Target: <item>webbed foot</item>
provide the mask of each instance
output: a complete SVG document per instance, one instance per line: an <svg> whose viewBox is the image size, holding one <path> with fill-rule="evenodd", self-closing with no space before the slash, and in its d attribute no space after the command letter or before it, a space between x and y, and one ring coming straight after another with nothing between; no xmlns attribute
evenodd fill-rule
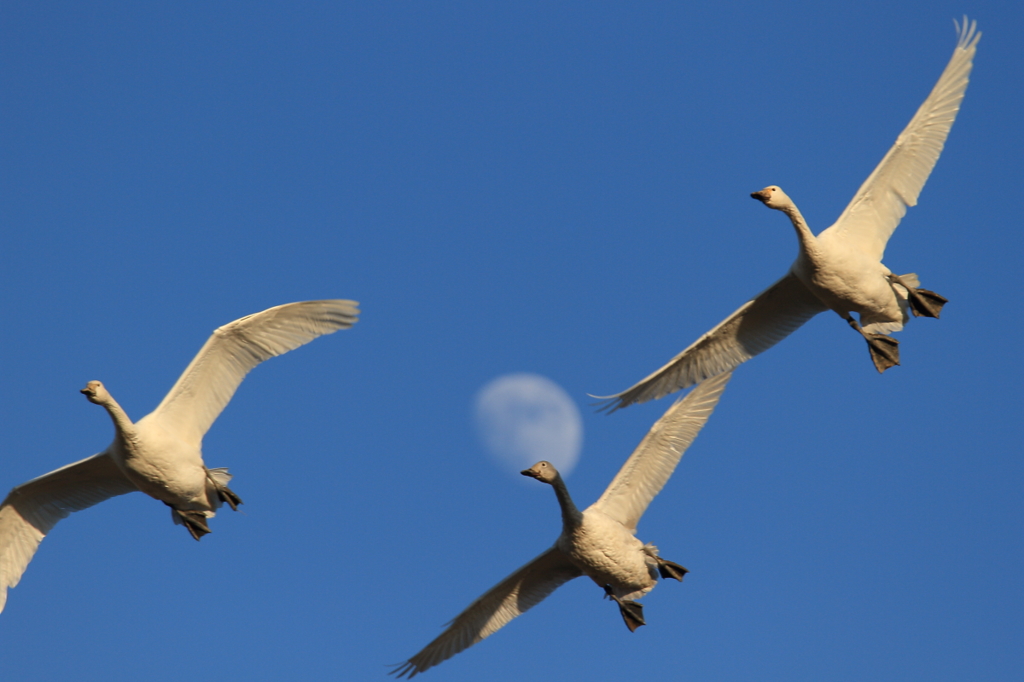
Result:
<svg viewBox="0 0 1024 682"><path fill-rule="evenodd" d="M871 357L875 367L879 373L883 373L887 369L900 364L899 359L898 340L883 334L873 334L863 333L868 344Z"/></svg>
<svg viewBox="0 0 1024 682"><path fill-rule="evenodd" d="M626 625L631 632L635 632L637 628L646 624L643 617L642 606L639 602L628 600L618 600L620 612Z"/></svg>
<svg viewBox="0 0 1024 682"><path fill-rule="evenodd" d="M848 324L862 335L868 344L871 357L875 367L879 373L899 364L898 340L883 334L865 332L860 325L851 317L846 317Z"/></svg>
<svg viewBox="0 0 1024 682"><path fill-rule="evenodd" d="M207 479L216 492L220 501L229 505L233 511L238 511L238 506L243 504L242 499L226 485L218 482L216 477L207 469ZM230 481L230 476L226 478Z"/></svg>
<svg viewBox="0 0 1024 682"><path fill-rule="evenodd" d="M239 496L226 486L221 486L216 489L219 499L229 505L233 511L238 511L238 506L244 503Z"/></svg>
<svg viewBox="0 0 1024 682"><path fill-rule="evenodd" d="M682 582L685 574L689 572L686 568L673 562L659 558L657 560L658 571L662 579L672 578L678 581Z"/></svg>
<svg viewBox="0 0 1024 682"><path fill-rule="evenodd" d="M909 300L912 313L916 316L923 316L935 318L939 318L942 308L949 300L932 291L920 288L908 290Z"/></svg>
<svg viewBox="0 0 1024 682"><path fill-rule="evenodd" d="M910 287L898 275L889 275L890 282L899 284L908 291L908 301L912 314L916 317L924 316L938 319L943 307L949 300L931 290Z"/></svg>
<svg viewBox="0 0 1024 682"><path fill-rule="evenodd" d="M613 590L609 584L604 586L606 597L616 602L620 609L620 612L626 625L631 632L635 632L637 628L646 625L643 615L643 606L638 602L631 600L624 600L615 595Z"/></svg>
<svg viewBox="0 0 1024 682"><path fill-rule="evenodd" d="M199 541L201 537L212 532L208 525L206 516L203 512L191 510L181 510L172 508L177 517L186 528L195 540Z"/></svg>

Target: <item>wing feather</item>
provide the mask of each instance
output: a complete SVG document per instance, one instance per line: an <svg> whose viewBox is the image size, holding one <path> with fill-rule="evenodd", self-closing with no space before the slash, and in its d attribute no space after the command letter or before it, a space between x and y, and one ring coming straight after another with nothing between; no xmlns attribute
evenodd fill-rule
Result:
<svg viewBox="0 0 1024 682"><path fill-rule="evenodd" d="M320 336L350 327L357 321L358 310L356 302L347 300L320 300L285 304L236 320L215 330L152 415L187 441L198 447L207 431L229 401L247 373L263 361L295 349Z"/></svg>
<svg viewBox="0 0 1024 682"><path fill-rule="evenodd" d="M659 398L734 368L778 343L815 315L828 309L792 273L788 274L749 301L658 370L622 393L602 398L603 402L601 409L610 413L629 405Z"/></svg>
<svg viewBox="0 0 1024 682"><path fill-rule="evenodd" d="M440 663L489 636L518 616L539 603L558 587L568 581L581 575L581 571L571 563L564 553L553 547L516 571L480 597L449 623L445 631L418 653L391 672L399 677L413 677Z"/></svg>
<svg viewBox="0 0 1024 682"><path fill-rule="evenodd" d="M702 429L714 410L731 376L731 372L724 372L700 383L687 395L674 403L653 426L623 466L602 495L592 506L618 521L635 533L639 520L655 496L660 492L671 476L683 455Z"/></svg>
<svg viewBox="0 0 1024 682"><path fill-rule="evenodd" d="M976 22L968 22L965 16L953 55L931 92L880 163L865 181L835 224L820 234L819 238L840 239L878 261L882 260L887 242L909 207L915 206L920 193L935 165L958 112L967 87L976 49L981 33L976 31Z"/></svg>
<svg viewBox="0 0 1024 682"><path fill-rule="evenodd" d="M61 468L15 487L0 506L0 612L5 605L7 589L16 586L36 551L41 541L57 522L73 512L82 510L112 497L137 490L108 455L102 453Z"/></svg>

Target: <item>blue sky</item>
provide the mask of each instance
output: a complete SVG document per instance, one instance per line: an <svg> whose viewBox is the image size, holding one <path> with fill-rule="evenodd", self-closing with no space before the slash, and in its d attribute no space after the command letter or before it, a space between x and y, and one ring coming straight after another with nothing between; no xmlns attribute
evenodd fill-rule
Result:
<svg viewBox="0 0 1024 682"><path fill-rule="evenodd" d="M645 376L783 273L797 251L791 226L747 195L771 183L784 187L817 232L835 220L933 86L956 44L952 20L968 13L984 33L963 107L934 173L888 245L885 262L951 299L940 320L914 319L900 336L903 365L878 376L861 340L833 315L821 315L775 348L740 368L710 422L639 526L639 536L691 570L683 584L661 584L644 600L648 626L631 635L595 585L578 579L491 638L425 674L435 680L620 679L632 676L725 680L1005 680L1024 669L1022 361L1020 189L1024 154L1024 7L1018 2L864 2L851 3L430 3L5 3L0 10L0 286L4 489L105 448L113 432L106 416L77 392L88 380L102 380L134 419L154 408L213 328L243 315L297 299L354 298L363 309L360 324L258 367L203 442L208 465L231 467L244 513L220 512L201 544L170 523L166 507L139 493L112 500L62 521L46 539L0 617L0 668L5 679L378 679L433 638L468 602L554 541L561 521L550 489L499 469L485 453L473 424L473 398L485 383L506 372L537 372L562 385L583 411L584 451L567 484L581 506L595 500L669 400L596 415L586 394L616 393Z"/></svg>

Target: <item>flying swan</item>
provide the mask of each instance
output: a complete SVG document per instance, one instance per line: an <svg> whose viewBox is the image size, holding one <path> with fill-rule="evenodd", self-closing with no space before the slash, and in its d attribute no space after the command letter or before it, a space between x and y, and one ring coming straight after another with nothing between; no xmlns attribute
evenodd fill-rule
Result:
<svg viewBox="0 0 1024 682"><path fill-rule="evenodd" d="M8 587L16 586L44 536L64 517L115 496L140 490L171 507L172 521L185 527L196 540L210 531L207 521L224 502L236 510L242 501L227 485L231 478L226 468L208 469L202 460L201 441L248 372L269 358L285 353L324 335L352 326L357 320L357 302L347 300L324 300L284 304L237 320L216 329L157 408L134 424L100 381L90 381L81 391L89 401L105 408L114 423L114 440L103 452L44 475L14 488L0 507L0 612L4 607Z"/></svg>
<svg viewBox="0 0 1024 682"><path fill-rule="evenodd" d="M965 16L954 53L934 88L902 133L835 223L815 238L792 200L776 185L751 194L770 208L785 212L796 230L800 251L789 272L651 375L621 393L603 397L603 408L610 411L661 397L736 366L775 345L816 314L832 309L866 339L872 360L879 372L899 363L898 342L887 334L901 330L908 319L908 307L915 316L937 317L947 299L920 287L916 274L897 276L880 262L888 240L909 207L914 205L942 150L965 93L980 33ZM850 314L859 313L859 324Z"/></svg>
<svg viewBox="0 0 1024 682"><path fill-rule="evenodd" d="M552 464L542 461L521 473L553 486L561 511L563 529L555 545L510 575L460 613L440 636L391 672L412 678L491 635L514 618L536 605L563 583L580 576L587 575L617 604L630 632L645 624L641 604L635 601L654 588L658 576L681 581L688 569L659 557L657 548L635 538L637 523L651 501L658 494L672 474L685 450L689 447L713 411L731 375L727 372L705 381L669 409L650 430L596 503L581 513L574 504L562 479Z"/></svg>

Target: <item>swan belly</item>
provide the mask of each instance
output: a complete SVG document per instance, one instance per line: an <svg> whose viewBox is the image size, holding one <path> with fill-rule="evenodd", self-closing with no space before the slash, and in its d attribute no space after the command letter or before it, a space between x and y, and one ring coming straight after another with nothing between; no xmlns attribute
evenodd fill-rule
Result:
<svg viewBox="0 0 1024 682"><path fill-rule="evenodd" d="M812 258L798 258L792 269L794 273L809 290L827 306L845 319L853 311L860 315L862 325L879 323L891 327L888 331L897 331L902 327L903 315L895 292L887 277L890 273L887 267L863 254L845 249L831 249L823 248Z"/></svg>
<svg viewBox="0 0 1024 682"><path fill-rule="evenodd" d="M200 451L158 428L144 428L140 420L135 438L130 442L122 443L115 460L125 474L140 490L154 498L180 509L212 510L207 493L207 476Z"/></svg>
<svg viewBox="0 0 1024 682"><path fill-rule="evenodd" d="M641 541L620 523L602 513L588 509L580 526L559 539L558 545L580 569L600 586L610 585L617 596L633 599L641 597L653 588L656 582L657 572Z"/></svg>

